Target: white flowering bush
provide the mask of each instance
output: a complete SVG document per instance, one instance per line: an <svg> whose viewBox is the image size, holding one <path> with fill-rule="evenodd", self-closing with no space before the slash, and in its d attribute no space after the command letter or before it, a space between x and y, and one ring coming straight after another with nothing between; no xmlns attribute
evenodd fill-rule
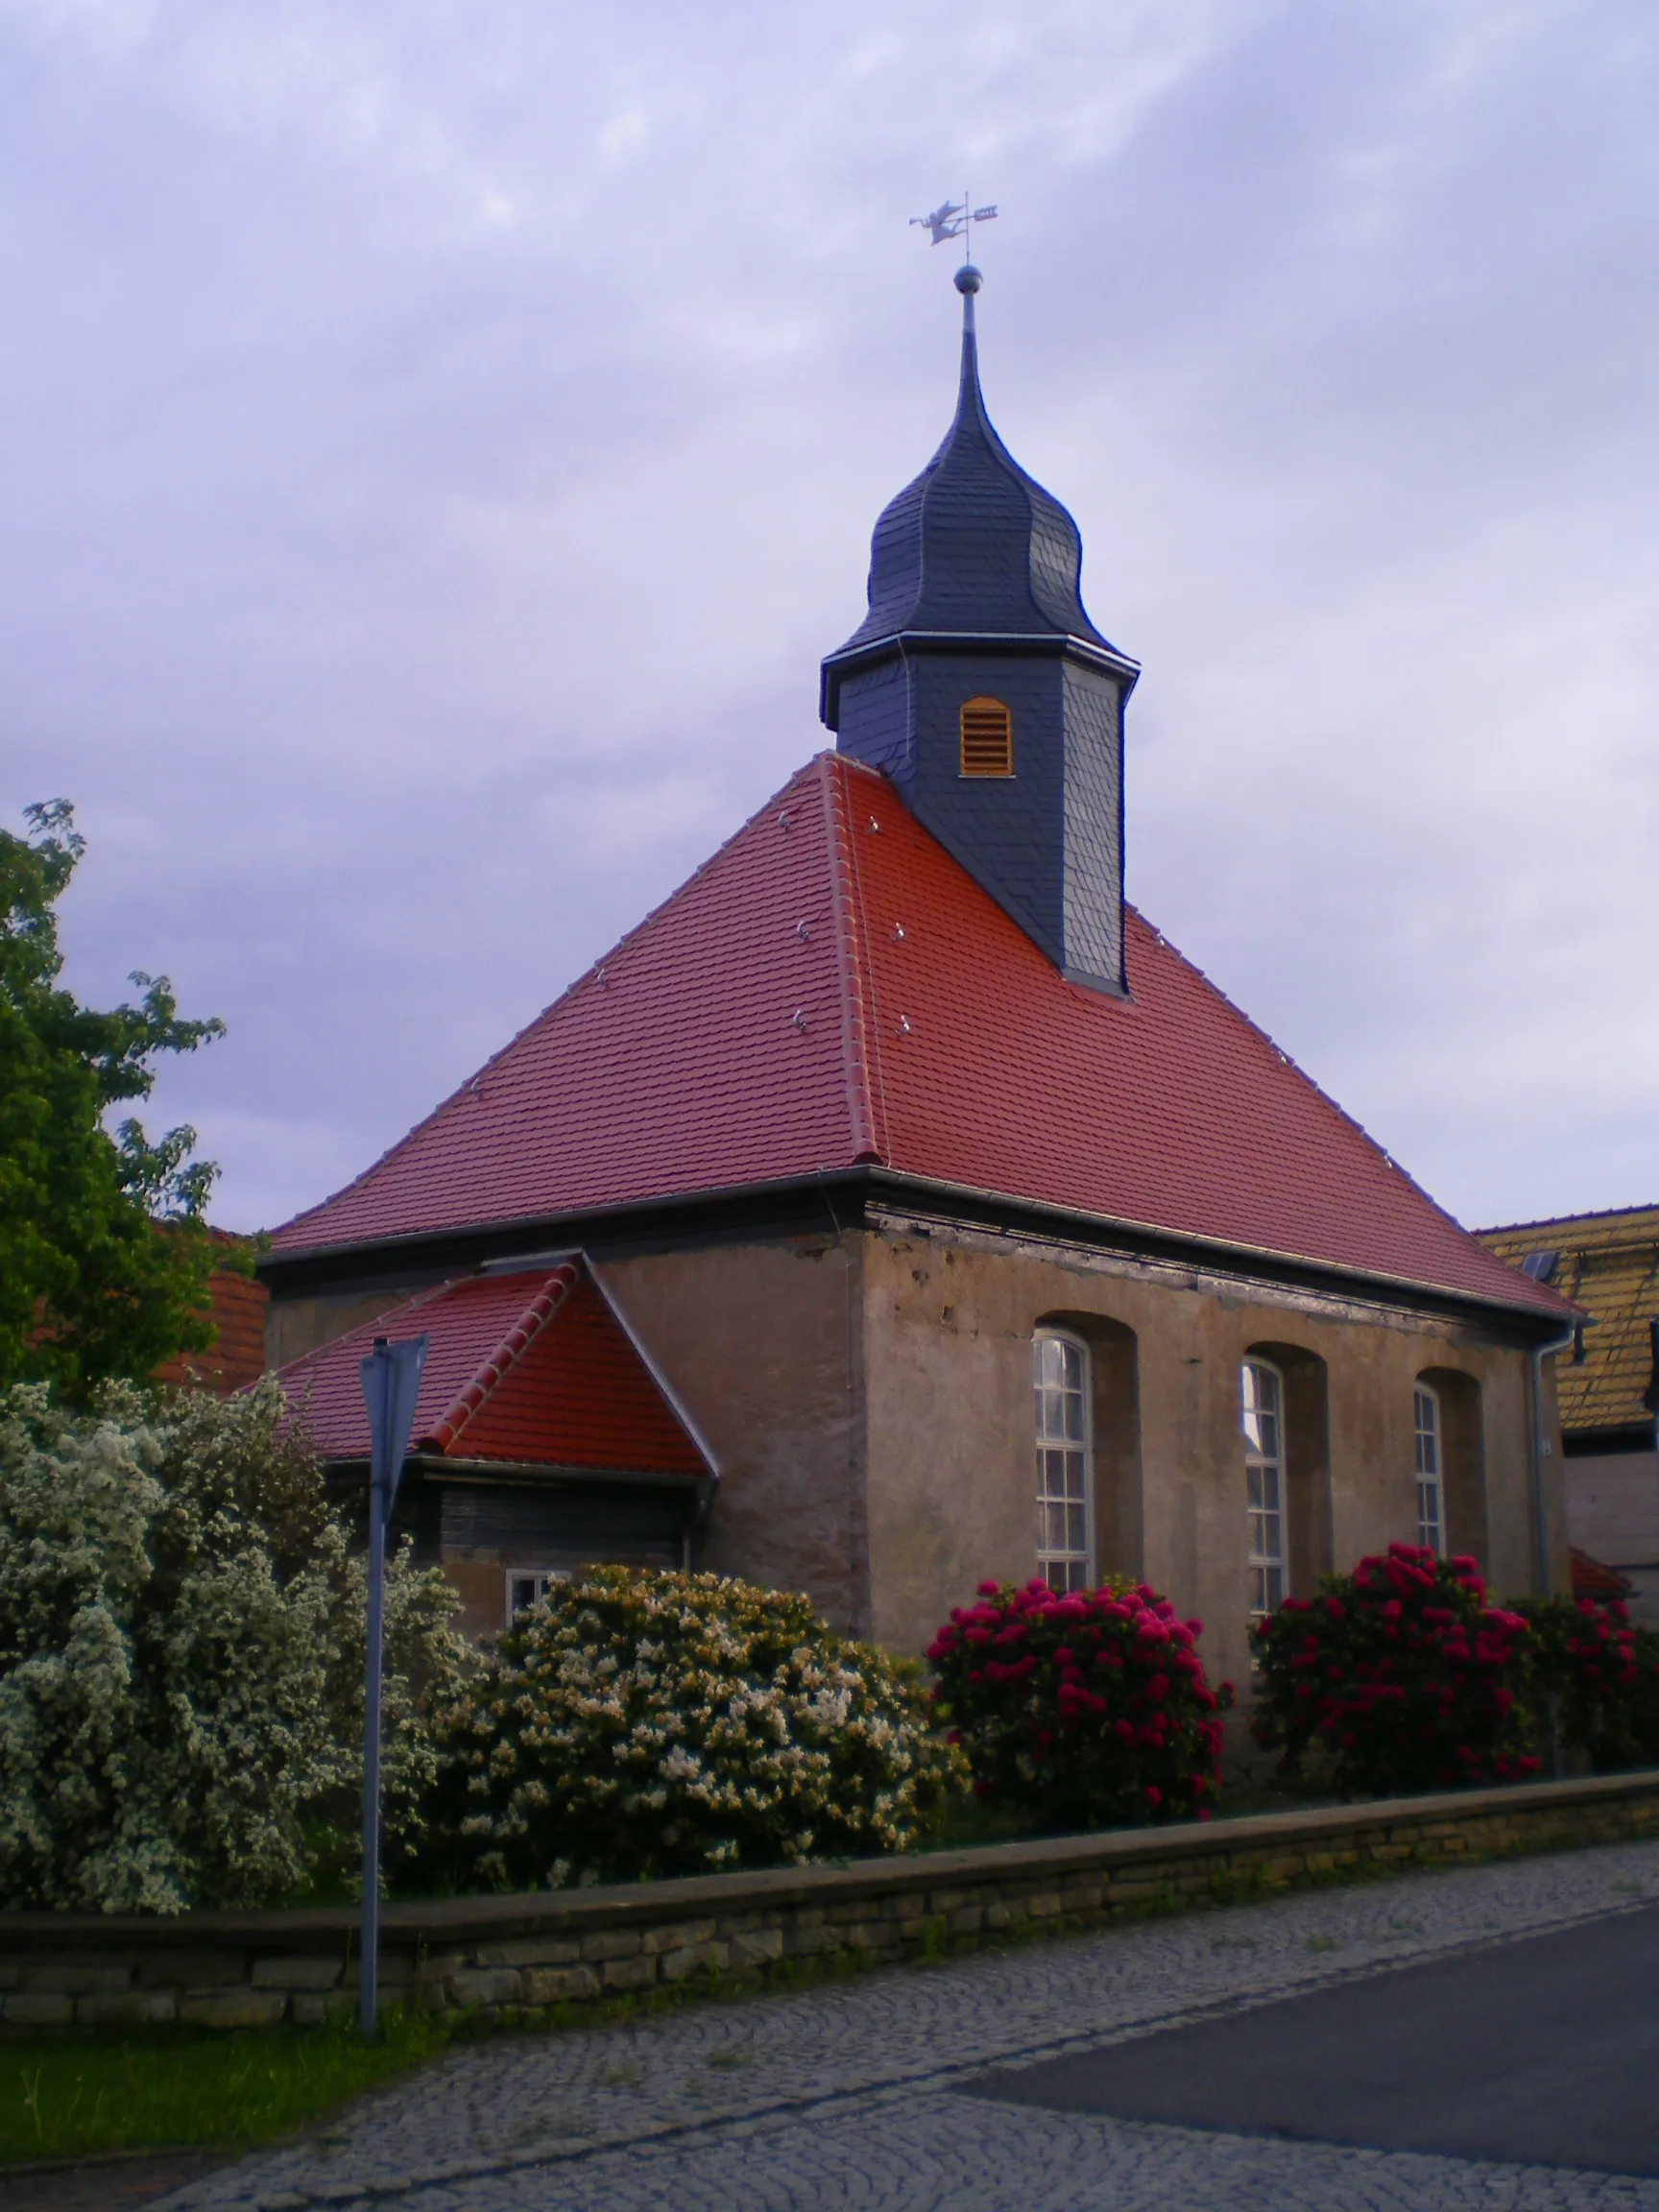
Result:
<svg viewBox="0 0 1659 2212"><path fill-rule="evenodd" d="M961 1756L929 1732L918 1668L835 1635L800 1597L717 1576L601 1567L558 1585L513 1626L485 1670L434 1721L441 1770L431 1827L434 1868L446 1887L555 1887L594 1880L632 1880L905 1849L919 1840L934 1812L965 1783Z"/></svg>
<svg viewBox="0 0 1659 2212"><path fill-rule="evenodd" d="M280 1389L272 1380L226 1403L196 1392L168 1402L110 1384L84 1415L58 1409L44 1386L21 1385L0 1396L0 1906L156 1911L272 1901L310 1875L316 1824L360 1776L365 1573L327 1507L317 1459L292 1427ZM448 1623L455 1601L436 1571L414 1569L405 1548L388 1578L387 1798L395 1852L411 1841L436 1765L417 1693L422 1680L452 1700L469 1650Z"/></svg>

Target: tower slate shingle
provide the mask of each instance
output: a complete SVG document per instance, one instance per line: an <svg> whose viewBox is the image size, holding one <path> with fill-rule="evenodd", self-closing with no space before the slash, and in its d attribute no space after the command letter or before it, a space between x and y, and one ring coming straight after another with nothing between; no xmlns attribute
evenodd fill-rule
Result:
<svg viewBox="0 0 1659 2212"><path fill-rule="evenodd" d="M979 380L974 308L978 273L967 267L956 276L965 305L956 417L932 461L883 511L873 536L866 618L822 666L821 712L844 752L887 774L912 809L1070 979L1112 992L1123 990L1122 710L1140 670L1094 627L1081 601L1081 538L1071 515L1015 462L990 421ZM1013 775L966 775L959 751L960 710L973 698L996 698L1012 711Z"/></svg>

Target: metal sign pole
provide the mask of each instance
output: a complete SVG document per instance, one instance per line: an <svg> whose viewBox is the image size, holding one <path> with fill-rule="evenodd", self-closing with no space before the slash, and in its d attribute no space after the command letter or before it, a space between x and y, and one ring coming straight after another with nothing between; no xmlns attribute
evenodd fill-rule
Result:
<svg viewBox="0 0 1659 2212"><path fill-rule="evenodd" d="M377 1980L379 1917L381 1705L385 1549L397 1490L407 1450L429 1340L425 1334L395 1345L376 1337L372 1354L359 1363L371 1431L362 1836L363 1890L360 1974L360 2029L366 2039L377 2033Z"/></svg>

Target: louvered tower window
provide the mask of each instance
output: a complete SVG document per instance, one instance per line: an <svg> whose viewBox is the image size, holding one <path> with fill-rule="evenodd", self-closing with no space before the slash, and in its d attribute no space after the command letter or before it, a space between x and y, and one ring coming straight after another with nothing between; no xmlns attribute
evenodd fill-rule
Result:
<svg viewBox="0 0 1659 2212"><path fill-rule="evenodd" d="M1012 777L1013 768L1011 709L1003 703L984 695L967 700L960 711L960 774L965 777Z"/></svg>

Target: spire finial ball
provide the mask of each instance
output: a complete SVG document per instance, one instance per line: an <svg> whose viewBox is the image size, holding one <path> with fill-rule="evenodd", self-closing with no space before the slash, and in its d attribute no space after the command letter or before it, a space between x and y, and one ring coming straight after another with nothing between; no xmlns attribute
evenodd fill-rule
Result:
<svg viewBox="0 0 1659 2212"><path fill-rule="evenodd" d="M964 263L954 274L954 283L959 292L965 295L975 295L981 287L983 279L980 271L971 263Z"/></svg>

